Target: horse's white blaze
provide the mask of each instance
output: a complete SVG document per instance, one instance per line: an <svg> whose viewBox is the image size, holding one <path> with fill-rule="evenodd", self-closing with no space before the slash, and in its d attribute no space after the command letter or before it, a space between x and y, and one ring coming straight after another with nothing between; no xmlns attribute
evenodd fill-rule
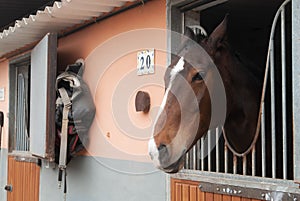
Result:
<svg viewBox="0 0 300 201"><path fill-rule="evenodd" d="M156 119L154 124L155 126L160 116L164 110L167 100L168 94L170 90L170 88L168 87L163 98L163 100L161 104L160 108L156 117ZM154 132L154 130L152 131ZM152 134L154 135L154 133Z"/></svg>
<svg viewBox="0 0 300 201"><path fill-rule="evenodd" d="M171 76L175 77L177 73L178 74L180 71L184 70L184 63L185 65L184 59L182 56L177 63L173 68L171 72Z"/></svg>
<svg viewBox="0 0 300 201"><path fill-rule="evenodd" d="M184 59L182 56L177 63L173 68L170 73L171 76L169 84L165 93L159 110L155 121L154 123L154 127L155 126L166 105L167 101L168 95L172 87L173 82L177 74L183 70L184 70L184 63L185 65ZM154 138L155 133L154 132L155 131L153 127L153 137L149 140L148 145L148 150L150 155L153 162L156 167L160 167L159 156L158 148L157 147Z"/></svg>
<svg viewBox="0 0 300 201"><path fill-rule="evenodd" d="M169 84L165 93L159 110L155 121L154 124L155 126L158 120L158 119L164 110L167 100L169 92L170 91L174 80L177 74L184 69L184 59L182 56L177 63L173 68L170 74L171 74L171 76Z"/></svg>

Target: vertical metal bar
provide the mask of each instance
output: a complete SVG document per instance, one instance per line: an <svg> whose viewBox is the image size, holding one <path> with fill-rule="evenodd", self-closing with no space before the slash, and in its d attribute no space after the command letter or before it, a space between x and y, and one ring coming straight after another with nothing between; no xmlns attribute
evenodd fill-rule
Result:
<svg viewBox="0 0 300 201"><path fill-rule="evenodd" d="M247 173L247 155L243 156L243 175L246 175Z"/></svg>
<svg viewBox="0 0 300 201"><path fill-rule="evenodd" d="M19 101L20 111L19 115L20 119L20 142L19 140L20 146L20 150L23 151L24 151L25 144L24 135L24 106L23 102L25 97L23 96L25 95L24 88L24 81L23 76L20 76L20 103Z"/></svg>
<svg viewBox="0 0 300 201"><path fill-rule="evenodd" d="M23 128L23 121L22 123L23 115L23 111L22 102L23 96L21 84L21 78L20 81L20 89L19 87L20 93L20 97L18 105L19 103L19 115L18 113L19 119L19 140L18 145L19 143L19 149L21 152L23 145L23 138L22 140L23 132L22 134Z"/></svg>
<svg viewBox="0 0 300 201"><path fill-rule="evenodd" d="M228 173L228 150L227 143L225 143L224 148L224 161L225 165L224 163L225 170L225 173Z"/></svg>
<svg viewBox="0 0 300 201"><path fill-rule="evenodd" d="M235 154L233 157L233 174L237 174L237 157Z"/></svg>
<svg viewBox="0 0 300 201"><path fill-rule="evenodd" d="M201 143L200 145L201 141L202 140L198 140L196 145L197 147L197 162L196 160L197 164L196 167L197 165L196 169L199 170L200 170L200 166L201 156Z"/></svg>
<svg viewBox="0 0 300 201"><path fill-rule="evenodd" d="M19 90L19 77L17 77L17 102L15 114L16 114L16 134L15 145L15 149L18 150L18 144L19 138L18 140L19 132L19 117L18 113L19 109L19 104L20 100L19 102L20 97Z"/></svg>
<svg viewBox="0 0 300 201"><path fill-rule="evenodd" d="M190 156L189 169L193 169L194 163L193 164L194 151L194 147L192 147L190 151Z"/></svg>
<svg viewBox="0 0 300 201"><path fill-rule="evenodd" d="M252 176L255 176L256 174L256 146L253 146L252 151Z"/></svg>
<svg viewBox="0 0 300 201"><path fill-rule="evenodd" d="M216 142L215 140L216 146L216 172L219 172L219 160L220 162L219 155L219 126L218 128L217 126L215 135L216 137Z"/></svg>
<svg viewBox="0 0 300 201"><path fill-rule="evenodd" d="M204 171L204 139L202 136L201 141L201 171Z"/></svg>
<svg viewBox="0 0 300 201"><path fill-rule="evenodd" d="M189 157L190 153L189 155L190 152L187 152L185 162L185 166L184 167L185 169L189 169Z"/></svg>
<svg viewBox="0 0 300 201"><path fill-rule="evenodd" d="M27 150L26 146L27 138L26 140L25 129L25 107L24 103L25 95L25 82L24 77L22 73L19 73L17 79L17 111L16 116L17 114L16 121L17 121L16 126L16 150L22 151L26 151Z"/></svg>
<svg viewBox="0 0 300 201"><path fill-rule="evenodd" d="M286 122L286 55L285 50L286 52L285 43L285 8L283 8L281 12L281 50L282 78L282 124L283 144L283 179L286 179L287 177L287 141Z"/></svg>
<svg viewBox="0 0 300 201"><path fill-rule="evenodd" d="M193 157L192 166L193 170L196 170L197 166L196 168L196 159L197 149L196 151L197 146L195 144L193 147Z"/></svg>
<svg viewBox="0 0 300 201"><path fill-rule="evenodd" d="M21 139L21 116L22 118L21 113L21 101L22 97L20 96L22 96L21 89L22 91L21 86L21 77L19 73L17 81L17 95L18 93L17 102L17 112L16 114L17 118L16 116L17 121L16 136L16 150L21 150L21 145L20 147Z"/></svg>
<svg viewBox="0 0 300 201"><path fill-rule="evenodd" d="M207 151L208 157L208 171L211 171L211 130L209 130L207 136L208 134L207 138L208 136L208 147L207 145L208 149L208 153Z"/></svg>
<svg viewBox="0 0 300 201"><path fill-rule="evenodd" d="M293 143L294 152L293 150L294 156L294 179L295 181L300 183L300 145L300 97L300 81L299 77L300 73L300 56L299 58L300 51L300 47L299 43L300 37L300 0L293 0L292 3L292 59L292 78L293 100L293 125L294 145Z"/></svg>
<svg viewBox="0 0 300 201"><path fill-rule="evenodd" d="M266 175L266 151L265 134L265 112L264 103L263 101L262 106L261 127L261 147L262 151L261 153L262 157L261 155L262 171L262 177L265 177Z"/></svg>
<svg viewBox="0 0 300 201"><path fill-rule="evenodd" d="M271 42L270 57L270 72L271 98L271 135L272 153L272 178L276 178L276 135L275 116L275 83L274 70L275 72L274 65L274 42L273 38Z"/></svg>
<svg viewBox="0 0 300 201"><path fill-rule="evenodd" d="M185 12L183 12L182 14L181 21L182 19L181 24L181 33L184 33L186 24L185 21Z"/></svg>

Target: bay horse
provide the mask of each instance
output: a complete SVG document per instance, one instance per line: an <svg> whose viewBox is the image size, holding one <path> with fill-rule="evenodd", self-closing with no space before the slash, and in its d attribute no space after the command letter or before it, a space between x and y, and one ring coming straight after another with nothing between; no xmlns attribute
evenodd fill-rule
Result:
<svg viewBox="0 0 300 201"><path fill-rule="evenodd" d="M219 125L223 126L225 137L228 145L237 153L244 153L251 145L255 139L256 130L260 105L263 72L260 72L258 67L247 61L233 50L228 41L227 30L228 14L209 36L199 41L199 37L195 35L191 29L187 28L185 32L185 37L189 39L183 40L176 57L172 58L171 65L167 68L164 79L165 81L165 94L153 128L152 136L148 143L149 154L155 166L167 173L176 173L183 167L185 155L201 137L205 135L209 129L214 128ZM221 80L221 83L216 80Z"/></svg>

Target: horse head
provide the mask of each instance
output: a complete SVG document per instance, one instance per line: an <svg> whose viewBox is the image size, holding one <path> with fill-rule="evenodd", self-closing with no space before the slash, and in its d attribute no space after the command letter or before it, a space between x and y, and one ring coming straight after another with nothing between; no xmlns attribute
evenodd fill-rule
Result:
<svg viewBox="0 0 300 201"><path fill-rule="evenodd" d="M258 106L260 96L258 91L260 86L255 77L248 72L247 67L236 55L231 49L227 39L227 15L225 18L208 37L199 41L198 38L191 29L186 29L185 34L186 37L179 49L178 53L172 60L171 64L167 69L165 75L165 92L163 100L154 125L153 135L148 144L149 154L156 167L168 173L176 173L183 167L185 155L200 138L206 134L208 130L220 125L224 127L229 136L225 136L228 144L237 152L244 153L253 141L256 126Z"/></svg>
<svg viewBox="0 0 300 201"><path fill-rule="evenodd" d="M221 121L216 118L211 118L214 116L220 119L224 118L226 108L225 104L226 102L224 89L217 68L215 67L213 55L217 55L219 46L222 42L227 19L225 19L213 32L206 40L197 41L198 38L191 29L187 28L185 32L185 37L177 55L173 59L165 74L165 94L156 120L154 124L153 135L149 142L149 153L156 167L166 172L171 173L177 172L183 167L185 155L189 150L202 136L206 134L209 128L217 125ZM223 92L218 92L217 88L223 88ZM218 101L218 96L222 96Z"/></svg>

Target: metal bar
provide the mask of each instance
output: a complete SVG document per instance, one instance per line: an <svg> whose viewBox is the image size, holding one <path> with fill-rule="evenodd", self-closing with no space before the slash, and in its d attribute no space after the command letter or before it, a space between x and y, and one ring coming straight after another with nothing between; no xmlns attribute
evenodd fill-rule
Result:
<svg viewBox="0 0 300 201"><path fill-rule="evenodd" d="M185 169L189 169L190 155L191 150L189 151L188 151L185 157L185 163L184 167Z"/></svg>
<svg viewBox="0 0 300 201"><path fill-rule="evenodd" d="M205 171L183 170L176 174L172 174L170 177L185 180L190 180L202 182L212 182L216 184L224 184L238 186L244 186L249 188L252 187L262 189L275 191L279 192L281 191L300 194L299 191L299 185L290 180L275 179L269 178L256 177L230 174L218 173ZM278 201L281 201L279 197Z"/></svg>
<svg viewBox="0 0 300 201"><path fill-rule="evenodd" d="M23 102L24 98L24 90L23 85L24 87L23 83L24 85L23 80L24 82L23 77L21 77L20 82L20 91L21 89L20 94L21 94L20 99L19 105L20 107L19 115L20 119L20 148L21 151L24 151L25 144L24 137L24 106Z"/></svg>
<svg viewBox="0 0 300 201"><path fill-rule="evenodd" d="M197 146L195 144L193 147L193 156L192 161L193 159L192 164L193 171L194 169L195 171L197 167L196 166L196 157L197 149L196 151Z"/></svg>
<svg viewBox="0 0 300 201"><path fill-rule="evenodd" d="M295 201L300 199L300 195L297 193L294 194L290 193L283 192L279 190L272 191L268 190L262 190L261 188L256 186L257 187L252 188L245 185L238 186L234 183L224 184L217 184L216 181L209 182L201 181L201 191L206 193L219 194L230 196L238 196L239 198L237 200L244 200L240 198L241 197L246 198L245 200L278 200L282 201L283 200L288 201L286 200L291 200ZM231 199L234 200L236 199Z"/></svg>
<svg viewBox="0 0 300 201"><path fill-rule="evenodd" d="M265 112L264 103L263 101L262 106L261 127L261 147L262 151L261 153L262 157L261 155L262 171L262 177L265 177L266 175L266 151L265 134Z"/></svg>
<svg viewBox="0 0 300 201"><path fill-rule="evenodd" d="M16 117L16 134L15 145L15 149L18 150L19 132L19 127L20 129L19 122L19 115L17 115L19 110L20 95L19 88L19 78L18 76L17 83L17 100L16 113L15 111Z"/></svg>
<svg viewBox="0 0 300 201"><path fill-rule="evenodd" d="M201 170L204 171L204 139L202 136L201 141Z"/></svg>
<svg viewBox="0 0 300 201"><path fill-rule="evenodd" d="M182 24L181 29L181 33L184 33L185 29L185 12L182 12L182 14L181 21L182 19L181 26Z"/></svg>
<svg viewBox="0 0 300 201"><path fill-rule="evenodd" d="M219 127L217 127L216 130L216 135L215 133L216 138L216 142L215 140L216 146L216 172L219 172L220 171L219 168L220 170L219 165L219 161L220 161L219 157L220 159L219 154Z"/></svg>
<svg viewBox="0 0 300 201"><path fill-rule="evenodd" d="M185 164L184 168L187 169L189 169L189 160L190 156L189 158L190 153L189 151L186 155Z"/></svg>
<svg viewBox="0 0 300 201"><path fill-rule="evenodd" d="M26 132L26 115L25 102L26 97L25 80L23 75L22 78L22 98L21 102L22 108L22 145L23 143L22 147L22 151L29 151L27 150L27 146L26 143L27 145Z"/></svg>
<svg viewBox="0 0 300 201"><path fill-rule="evenodd" d="M207 135L208 139L208 147L207 145L208 149L208 153L207 151L208 157L208 171L211 171L211 130L209 130Z"/></svg>
<svg viewBox="0 0 300 201"><path fill-rule="evenodd" d="M25 90L24 85L24 78L22 74L19 74L18 78L18 89L19 97L18 106L19 110L17 116L18 114L18 122L19 130L18 137L19 135L18 147L19 145L18 150L23 151L25 151L25 146L24 131L25 119L24 114L25 116L24 107Z"/></svg>
<svg viewBox="0 0 300 201"><path fill-rule="evenodd" d="M20 150L24 151L25 149L25 145L24 134L25 136L24 131L24 113L23 106L23 102L21 103L22 105L22 111L20 115L21 128L20 137L20 148L21 146ZM25 96L22 96L22 100L24 97Z"/></svg>
<svg viewBox="0 0 300 201"><path fill-rule="evenodd" d="M23 96L22 89L22 78L21 74L18 75L17 84L18 88L17 89L18 98L17 105L17 123L16 144L16 150L23 150L21 149L22 145L21 144L22 140L21 136L22 129L22 125L21 121L22 115L21 110L22 112L22 94Z"/></svg>
<svg viewBox="0 0 300 201"><path fill-rule="evenodd" d="M278 11L276 12L272 25L270 37L267 57L265 74L264 79L263 89L261 101L262 101L262 107L264 101L266 86L266 82L269 70L270 67L271 69L271 74L275 75L274 74L274 51L273 53L274 45L274 38L275 30L278 18L280 14L281 9L287 4L291 1L287 0L283 2ZM271 114L272 112L271 120L272 126L271 124L272 138L272 159L274 159L275 157L275 160L272 160L272 178L273 177L277 175L273 174L274 172L275 174L276 157L274 156L275 150L276 152L275 145L276 140L274 136L275 134L275 128L274 119L275 121L274 115L275 117L274 93L272 93L272 91L274 92L274 76L271 75L271 103ZM262 171L264 177L265 175L265 157L265 153L266 152L262 151L262 158L263 169ZM298 22L297 20L298 26L292 26L293 28L297 27L298 29L296 29L292 30L292 33L298 33L299 27L300 29L299 17L299 13L297 16ZM299 2L300 0L295 0L297 5L295 11L296 9L295 13L292 9L292 14L299 12L300 8L299 7ZM292 57L294 58L298 58L298 62L295 63L298 65L293 65L294 69L295 67L300 65L300 59L296 56ZM264 118L261 119L262 127L265 127L264 126ZM299 88L300 84L298 84L296 88L294 84L293 86L293 90L298 87ZM265 144L262 140L262 148L263 146L264 148ZM297 42L299 38L300 36L293 41ZM299 110L297 111L299 115L300 110L300 106L299 106ZM300 48L298 47L299 51L296 53L300 53ZM295 94L294 93L293 100L294 101ZM264 110L262 110L262 114L264 114ZM263 133L265 129L263 128L262 131ZM298 101L298 105L300 105L300 102ZM300 150L297 151L299 152L293 152L296 153L300 152ZM300 162L300 155L299 157L299 164ZM297 73L300 73L299 69ZM299 89L299 94L298 95L300 94L300 90ZM300 119L300 114L299 116L299 121ZM300 172L299 174L299 179L300 177ZM264 139L263 137L262 135L262 139ZM297 78L297 76L294 77ZM299 141L300 143L300 138Z"/></svg>
<svg viewBox="0 0 300 201"><path fill-rule="evenodd" d="M287 177L287 139L286 120L286 56L285 49L286 51L285 35L285 9L283 8L281 12L281 50L282 78L282 122L283 146L283 179L286 179Z"/></svg>
<svg viewBox="0 0 300 201"><path fill-rule="evenodd" d="M19 138L18 140L19 134L19 115L17 115L19 110L19 104L20 100L19 102L20 97L19 90L19 77L17 77L16 86L17 84L17 91L16 89L17 97L17 104L15 113L16 115L16 134L15 145L15 149L18 150L18 144Z"/></svg>
<svg viewBox="0 0 300 201"><path fill-rule="evenodd" d="M243 175L246 175L247 173L247 155L243 156Z"/></svg>
<svg viewBox="0 0 300 201"><path fill-rule="evenodd" d="M228 150L227 143L225 143L224 148L224 161L225 165L224 163L225 170L225 173L228 173Z"/></svg>
<svg viewBox="0 0 300 201"><path fill-rule="evenodd" d="M237 157L235 154L233 157L233 168L234 166L233 170L233 174L237 174Z"/></svg>
<svg viewBox="0 0 300 201"><path fill-rule="evenodd" d="M201 141L202 140L198 140L196 145L197 147L197 159L196 163L197 161L197 165L196 169L199 170L200 170L200 166L201 156L201 143L200 145Z"/></svg>
<svg viewBox="0 0 300 201"><path fill-rule="evenodd" d="M194 147L190 149L192 150L189 151L189 169L193 169L193 161Z"/></svg>
<svg viewBox="0 0 300 201"><path fill-rule="evenodd" d="M192 163L193 157L192 159L193 155L193 148L189 151L188 155L189 155L188 167L186 168L191 169L192 169Z"/></svg>
<svg viewBox="0 0 300 201"><path fill-rule="evenodd" d="M256 146L253 146L252 151L252 176L255 176L256 174Z"/></svg>
<svg viewBox="0 0 300 201"><path fill-rule="evenodd" d="M293 145L294 151L293 149L294 157L294 180L300 184L300 145L300 97L300 82L299 78L300 70L299 65L300 67L300 59L299 55L300 51L300 47L299 43L300 37L300 0L293 0L292 3L292 59L292 74L293 104L293 127L294 147Z"/></svg>
<svg viewBox="0 0 300 201"><path fill-rule="evenodd" d="M276 138L275 113L276 113L275 108L275 89L274 64L274 42L273 38L271 42L270 55L270 77L271 95L271 136L272 154L272 178L276 178Z"/></svg>

